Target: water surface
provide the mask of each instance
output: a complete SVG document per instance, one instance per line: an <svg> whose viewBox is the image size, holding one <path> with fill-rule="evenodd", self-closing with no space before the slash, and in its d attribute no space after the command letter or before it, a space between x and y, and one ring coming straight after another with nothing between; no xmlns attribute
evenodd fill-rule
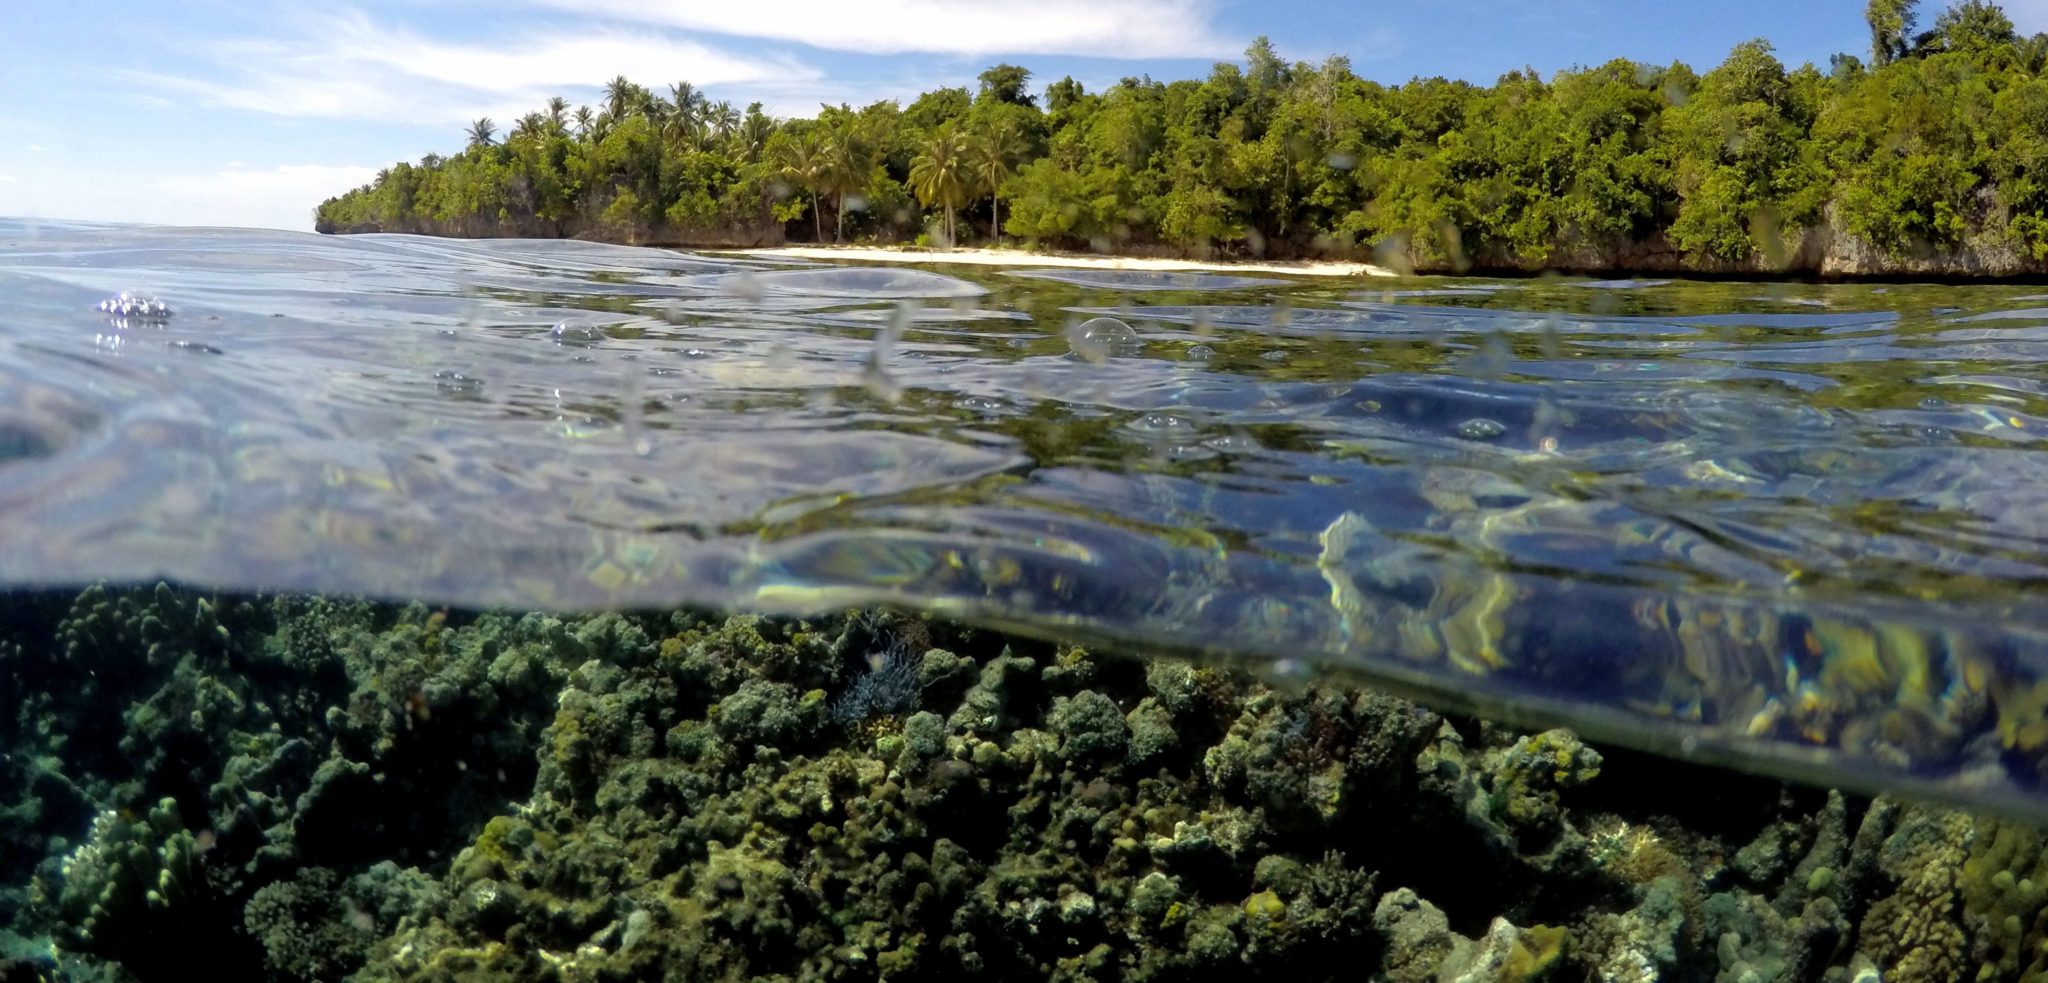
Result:
<svg viewBox="0 0 2048 983"><path fill-rule="evenodd" d="M22 588L164 578L206 588L351 593L445 604L565 609L693 605L799 613L889 602L1031 633L1241 659L1282 672L1342 671L1454 706L1575 725L1605 738L1855 786L1906 789L2048 815L2048 610L2040 603L2048 557L2048 297L2037 287L1472 280L1339 280L1060 270L806 266L573 242L493 241L0 222L0 582ZM172 313L122 317L95 306L124 290L161 298Z"/></svg>

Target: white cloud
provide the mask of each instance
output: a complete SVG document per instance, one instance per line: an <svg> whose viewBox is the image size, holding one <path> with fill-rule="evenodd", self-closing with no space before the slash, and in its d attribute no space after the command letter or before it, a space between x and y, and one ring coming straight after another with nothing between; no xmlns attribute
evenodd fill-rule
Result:
<svg viewBox="0 0 2048 983"><path fill-rule="evenodd" d="M378 169L364 166L307 164L288 164L262 170L234 167L210 172L161 175L152 182L158 195L177 202L176 224L194 224L311 230L313 207L320 201L373 180Z"/></svg>
<svg viewBox="0 0 2048 983"><path fill-rule="evenodd" d="M265 168L195 169L169 172L109 170L101 162L79 166L55 166L17 171L18 183L0 183L0 215L189 226L226 226L310 231L314 206L320 201L373 180L378 169L367 166L320 164L288 164ZM53 201L62 211L50 211Z"/></svg>
<svg viewBox="0 0 2048 983"><path fill-rule="evenodd" d="M200 98L215 105L289 117L345 118L441 125L489 114L502 122L539 108L548 96L579 88L594 89L619 73L647 85L684 77L703 87L732 83L779 83L817 78L817 71L787 59L748 58L657 31L596 28L535 32L471 43L442 42L379 24L358 12L344 12L307 21L298 37L237 39L217 42L201 48L225 74L218 79L136 70L123 73L144 85Z"/></svg>
<svg viewBox="0 0 2048 983"><path fill-rule="evenodd" d="M11 175L5 174L0 174L0 183L17 183L17 178Z"/></svg>
<svg viewBox="0 0 2048 983"><path fill-rule="evenodd" d="M1225 41L1214 31L1212 5L1206 0L1040 0L1028 3L988 3L983 0L778 0L772 3L693 0L528 0L544 6L582 14L730 35L795 42L827 49L883 54L918 52L963 55L1024 54L1066 54L1124 58L1223 57L1234 55L1243 43Z"/></svg>
<svg viewBox="0 0 2048 983"><path fill-rule="evenodd" d="M143 177L62 170L32 175L0 196L0 214L186 226L212 226L311 230L313 208L319 201L373 180L377 168L362 166L301 164L259 169L230 168L212 171L179 172ZM66 201L61 214L45 213L48 201Z"/></svg>
<svg viewBox="0 0 2048 983"><path fill-rule="evenodd" d="M27 149L32 152L44 152L45 148L41 145L37 144L28 144Z"/></svg>

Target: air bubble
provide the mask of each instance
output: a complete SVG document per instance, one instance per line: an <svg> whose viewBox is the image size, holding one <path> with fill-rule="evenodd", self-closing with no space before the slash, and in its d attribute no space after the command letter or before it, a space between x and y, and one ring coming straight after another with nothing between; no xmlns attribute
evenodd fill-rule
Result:
<svg viewBox="0 0 2048 983"><path fill-rule="evenodd" d="M549 334L558 345L577 347L587 347L603 341L605 337L601 330L589 321L572 317L555 324Z"/></svg>
<svg viewBox="0 0 2048 983"><path fill-rule="evenodd" d="M140 323L160 322L169 318L173 312L164 302L153 296L128 292L123 292L98 303L96 309L117 318Z"/></svg>
<svg viewBox="0 0 2048 983"><path fill-rule="evenodd" d="M1166 435L1175 434L1192 434L1196 428L1193 422L1184 417L1168 413L1148 412L1130 423L1131 428L1145 433Z"/></svg>
<svg viewBox="0 0 2048 983"><path fill-rule="evenodd" d="M1115 317L1099 316L1082 322L1069 328L1065 334L1073 353L1090 362L1100 362L1109 357L1135 354L1140 344L1137 334L1127 323Z"/></svg>
<svg viewBox="0 0 2048 983"><path fill-rule="evenodd" d="M977 412L990 413L999 412L1007 408L1009 404L1004 400L998 397L982 395L971 395L963 397L955 402L956 407Z"/></svg>
<svg viewBox="0 0 2048 983"><path fill-rule="evenodd" d="M1475 418L1464 421L1455 429L1459 437L1472 440L1490 440L1498 438L1505 434L1507 428L1499 422L1485 418Z"/></svg>
<svg viewBox="0 0 2048 983"><path fill-rule="evenodd" d="M460 397L470 397L480 395L484 389L484 382L480 379L452 369L440 369L435 371L434 376L436 387L443 394Z"/></svg>

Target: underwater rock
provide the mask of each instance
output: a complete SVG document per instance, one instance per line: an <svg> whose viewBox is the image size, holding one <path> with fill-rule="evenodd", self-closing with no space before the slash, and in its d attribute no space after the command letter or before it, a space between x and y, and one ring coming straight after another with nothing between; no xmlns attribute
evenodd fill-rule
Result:
<svg viewBox="0 0 2048 983"><path fill-rule="evenodd" d="M2020 978L2039 969L2048 847L2038 829L1919 806L1820 794L1669 761L1646 783L1638 760L1557 730L1528 734L1327 681L1277 690L1240 671L1057 645L875 611L809 620L667 614L519 618L301 598L213 600L167 589L86 592L17 609L0 625L0 727L22 752L0 762L20 900L0 905L14 939L51 938L63 969L168 979L175 940L203 940L230 974L285 979L603 978L1042 979L1327 978L1331 966L1376 967L1386 979L1726 980ZM836 700L893 661L917 708L872 699L856 719L835 719ZM82 726L99 705L119 707L114 726ZM1712 817L1683 808L1703 798L1719 804Z"/></svg>
<svg viewBox="0 0 2048 983"><path fill-rule="evenodd" d="M1877 873L1895 888L1870 906L1861 923L1862 951L1868 954L1891 982L1916 983L1965 978L1968 936L1962 924L1961 881L1975 832L1967 815L1918 806L1904 809L1890 835L1886 837L1877 855Z"/></svg>

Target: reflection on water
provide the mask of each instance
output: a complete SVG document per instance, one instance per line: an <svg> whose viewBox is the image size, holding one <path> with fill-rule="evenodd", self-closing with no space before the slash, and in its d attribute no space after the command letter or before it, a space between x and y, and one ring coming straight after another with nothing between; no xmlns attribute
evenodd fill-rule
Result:
<svg viewBox="0 0 2048 983"><path fill-rule="evenodd" d="M2048 314L2024 288L1583 281L1315 282L1221 275L801 267L573 242L482 242L0 222L0 284L11 301L0 339L0 574L13 586L167 578L210 587L355 593L462 605L570 609L694 604L800 613L886 601L1042 635L1097 638L1357 674L1451 703L1572 723L1609 738L1865 786L1905 786L2036 810L2048 747L2048 617L2035 602L2048 569L2048 404L2038 366L2048 349Z"/></svg>

